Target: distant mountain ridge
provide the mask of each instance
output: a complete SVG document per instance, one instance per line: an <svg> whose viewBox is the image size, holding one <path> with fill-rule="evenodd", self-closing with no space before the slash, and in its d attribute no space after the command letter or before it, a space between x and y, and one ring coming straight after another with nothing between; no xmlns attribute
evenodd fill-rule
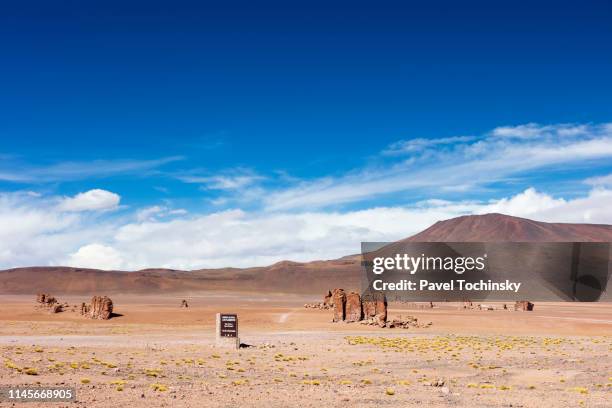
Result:
<svg viewBox="0 0 612 408"><path fill-rule="evenodd" d="M548 223L494 213L489 214L463 216L438 222L425 230L404 240L408 242L612 242L612 225L595 224Z"/></svg>
<svg viewBox="0 0 612 408"><path fill-rule="evenodd" d="M25 267L0 271L0 294L27 294L46 292L56 295L65 294L88 294L186 292L209 290L248 291L271 291L293 293L320 293L332 287L360 288L361 267L359 255L353 255L334 260L309 262L305 263L283 261L266 267L206 269L187 271L154 268L128 273L120 271L105 271L92 269L65 267ZM612 225L548 223L499 214L465 216L440 221L423 231L402 241L413 242L612 242Z"/></svg>

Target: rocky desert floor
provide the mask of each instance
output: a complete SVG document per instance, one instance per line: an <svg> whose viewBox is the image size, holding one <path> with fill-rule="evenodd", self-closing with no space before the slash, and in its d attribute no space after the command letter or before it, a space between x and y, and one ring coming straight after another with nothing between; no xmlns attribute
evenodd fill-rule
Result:
<svg viewBox="0 0 612 408"><path fill-rule="evenodd" d="M394 407L612 407L612 304L537 304L533 312L461 310L457 304L436 304L433 309L390 303L390 317L412 315L431 328L385 329L353 323L331 323L331 311L302 308L304 303L321 300L314 296L214 292L208 293L155 296L112 295L117 316L108 321L89 320L69 311L53 315L34 308L34 296L0 296L0 385L71 386L77 389L77 403L28 403L22 406L117 407ZM216 312L238 313L241 341L251 347L235 350L215 346L214 319ZM57 296L74 305L88 300L86 296ZM0 400L1 407L23 405ZM190 303L187 309L179 307L183 298Z"/></svg>

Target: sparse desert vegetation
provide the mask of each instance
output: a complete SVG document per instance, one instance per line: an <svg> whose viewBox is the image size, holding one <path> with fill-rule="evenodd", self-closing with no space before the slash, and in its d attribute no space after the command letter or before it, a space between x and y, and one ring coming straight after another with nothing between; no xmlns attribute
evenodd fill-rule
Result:
<svg viewBox="0 0 612 408"><path fill-rule="evenodd" d="M158 306L159 313L145 318L139 303L122 303L125 317L97 322L63 315L32 314L38 321L9 318L5 315L0 331L1 383L77 387L77 407L155 407L172 406L199 407L205 398L208 406L228 406L313 407L325 404L341 407L403 406L470 406L505 407L574 406L606 407L612 392L612 332L609 324L600 323L611 307L606 305L575 306L564 311L557 306L540 307L533 313L489 313L439 308L414 312L435 323L431 327L400 330L331 322L330 310L307 310L300 306L301 299L295 299L295 305L252 301L244 306L233 306L241 318L241 339L253 346L239 351L214 347L213 307L218 308L219 298L215 298L216 305L206 305L190 299L190 307L179 310L177 319L191 319L175 325L164 319L171 306ZM500 316L511 316L504 324L490 325ZM548 326L535 330L533 325L545 318ZM389 314L402 313L398 305L391 305ZM18 303L7 303L7 309L20 310ZM290 313L289 319L281 323L277 316ZM464 329L450 329L457 319Z"/></svg>

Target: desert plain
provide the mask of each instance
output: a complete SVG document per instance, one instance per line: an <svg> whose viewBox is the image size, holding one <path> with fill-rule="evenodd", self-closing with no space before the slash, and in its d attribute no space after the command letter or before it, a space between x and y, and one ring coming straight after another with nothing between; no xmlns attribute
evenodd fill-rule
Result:
<svg viewBox="0 0 612 408"><path fill-rule="evenodd" d="M0 385L71 386L77 389L76 403L28 403L24 406L133 407L348 407L411 406L442 407L610 407L612 398L612 303L536 303L534 312L503 310L503 304L492 303L496 310L464 310L459 303L415 304L389 303L389 318L413 316L421 323L433 323L428 327L388 329L354 323L332 323L331 310L305 309L304 303L321 301L320 296L301 294L206 291L194 293L143 295L113 295L115 317L106 321L88 319L69 311L53 314L34 308L35 295L0 295ZM215 313L238 313L240 341L247 347L236 350L215 345ZM85 296L59 296L72 305L89 300ZM23 403L1 402L0 406L19 406ZM180 308L182 299L188 300L189 308Z"/></svg>

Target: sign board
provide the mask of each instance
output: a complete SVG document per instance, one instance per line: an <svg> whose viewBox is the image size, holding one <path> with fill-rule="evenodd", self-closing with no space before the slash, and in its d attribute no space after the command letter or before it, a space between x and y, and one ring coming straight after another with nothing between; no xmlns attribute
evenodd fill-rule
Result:
<svg viewBox="0 0 612 408"><path fill-rule="evenodd" d="M237 337L238 331L238 320L236 314L220 314L220 320L219 335L222 337Z"/></svg>

